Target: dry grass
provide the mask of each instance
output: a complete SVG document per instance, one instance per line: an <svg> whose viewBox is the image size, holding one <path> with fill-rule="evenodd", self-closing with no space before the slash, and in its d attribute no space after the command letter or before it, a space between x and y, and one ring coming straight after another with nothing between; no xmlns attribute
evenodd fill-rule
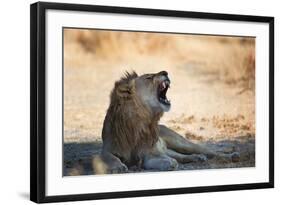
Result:
<svg viewBox="0 0 281 205"><path fill-rule="evenodd" d="M166 60L171 61L175 64L179 64L186 63L193 64L206 70L213 73L218 73L219 79L231 84L242 82L245 87L254 88L255 68L255 39L251 38L195 35L176 35L148 33L100 31L92 30L87 30L65 29L65 53L68 65L82 67L87 66L95 60L100 59L111 61L123 61L135 59L139 57L152 56L161 58L162 56Z"/></svg>

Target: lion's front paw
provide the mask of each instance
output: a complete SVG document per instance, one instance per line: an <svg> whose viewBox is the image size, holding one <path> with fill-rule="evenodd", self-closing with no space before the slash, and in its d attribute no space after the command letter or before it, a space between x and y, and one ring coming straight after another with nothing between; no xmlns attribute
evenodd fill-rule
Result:
<svg viewBox="0 0 281 205"><path fill-rule="evenodd" d="M154 157L146 159L145 160L143 166L144 169L149 169L161 171L169 171L176 170L178 168L178 164L176 160L172 158L168 157L164 156L166 157L161 156L163 157Z"/></svg>
<svg viewBox="0 0 281 205"><path fill-rule="evenodd" d="M110 167L110 170L108 170L109 173L114 174L120 173L124 173L128 172L128 169L126 165L122 163L123 164L119 164L115 166Z"/></svg>
<svg viewBox="0 0 281 205"><path fill-rule="evenodd" d="M176 170L178 168L178 164L176 160L172 158L166 158L168 159L163 159L161 162L160 170L163 171L169 171Z"/></svg>

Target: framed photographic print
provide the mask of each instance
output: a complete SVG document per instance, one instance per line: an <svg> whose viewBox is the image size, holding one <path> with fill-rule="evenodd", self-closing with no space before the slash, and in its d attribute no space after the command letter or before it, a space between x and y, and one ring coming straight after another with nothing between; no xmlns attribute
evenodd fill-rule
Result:
<svg viewBox="0 0 281 205"><path fill-rule="evenodd" d="M274 187L274 17L222 14L165 10L40 2L31 5L31 128L31 148L30 199L36 203L161 195L266 188Z"/></svg>

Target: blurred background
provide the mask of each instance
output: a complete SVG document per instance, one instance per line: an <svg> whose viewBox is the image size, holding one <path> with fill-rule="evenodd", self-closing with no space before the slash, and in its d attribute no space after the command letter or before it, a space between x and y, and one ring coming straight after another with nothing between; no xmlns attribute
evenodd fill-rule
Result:
<svg viewBox="0 0 281 205"><path fill-rule="evenodd" d="M171 110L160 120L165 124L189 139L199 143L206 143L218 150L222 149L230 151L238 150L243 153L241 162L229 164L215 162L203 166L195 165L185 169L205 168L254 166L255 126L255 37L240 37L197 35L115 31L76 29L64 29L64 116L65 168L72 171L73 163L85 159L91 155L98 153L100 149L102 124L109 102L109 96L115 81L119 79L125 71L130 71L134 70L139 74L158 72L162 70L168 71L171 82L171 89L166 93L172 104Z"/></svg>

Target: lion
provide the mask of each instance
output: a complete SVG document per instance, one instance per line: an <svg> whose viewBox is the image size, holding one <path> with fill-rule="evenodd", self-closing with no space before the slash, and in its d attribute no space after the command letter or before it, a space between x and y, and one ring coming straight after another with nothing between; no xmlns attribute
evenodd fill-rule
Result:
<svg viewBox="0 0 281 205"><path fill-rule="evenodd" d="M135 166L147 170L156 170L163 171L176 170L178 167L178 163L183 163L204 161L215 156L231 160L239 160L239 153L233 153L229 154L221 153L217 153L205 146L193 143L164 125L159 125L159 121L163 114L171 109L171 103L166 96L168 90L171 82L166 71L162 71L154 74L145 74L140 76L135 72L126 72L124 76L120 80L116 81L110 97L110 103L104 120L102 132L102 138L103 144L101 153L98 158L94 158L94 170L98 173L118 173L127 172L129 167Z"/></svg>

